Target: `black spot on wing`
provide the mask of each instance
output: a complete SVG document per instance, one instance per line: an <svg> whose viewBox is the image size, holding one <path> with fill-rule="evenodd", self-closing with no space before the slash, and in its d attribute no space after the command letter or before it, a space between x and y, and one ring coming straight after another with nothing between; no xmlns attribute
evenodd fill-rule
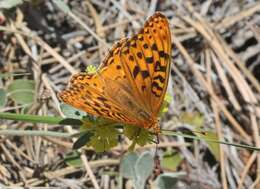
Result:
<svg viewBox="0 0 260 189"><path fill-rule="evenodd" d="M122 52L124 52L122 53L126 55L130 53L128 48L124 48Z"/></svg>
<svg viewBox="0 0 260 189"><path fill-rule="evenodd" d="M152 50L157 51L158 51L158 48L156 44L154 42L151 47Z"/></svg>
<svg viewBox="0 0 260 189"><path fill-rule="evenodd" d="M141 74L143 78L144 79L150 76L149 72L146 70L145 71L141 71Z"/></svg>
<svg viewBox="0 0 260 189"><path fill-rule="evenodd" d="M162 83L166 80L160 75L157 76L152 79L154 80L158 80Z"/></svg>
<svg viewBox="0 0 260 189"><path fill-rule="evenodd" d="M103 114L108 115L109 115L110 111L108 109L102 108L100 110Z"/></svg>
<svg viewBox="0 0 260 189"><path fill-rule="evenodd" d="M132 47L136 48L137 46L136 42L134 41L131 42L131 47Z"/></svg>
<svg viewBox="0 0 260 189"><path fill-rule="evenodd" d="M144 40L143 35L139 36L138 35L138 40L143 41Z"/></svg>
<svg viewBox="0 0 260 189"><path fill-rule="evenodd" d="M100 109L98 109L94 107L93 106L93 110L99 115L103 115L102 114L99 110Z"/></svg>
<svg viewBox="0 0 260 189"><path fill-rule="evenodd" d="M160 97L162 93L161 92L163 91L163 87L162 89L156 81L153 81L152 84L152 92L156 97Z"/></svg>
<svg viewBox="0 0 260 189"><path fill-rule="evenodd" d="M140 67L137 65L136 65L133 70L133 76L135 79L140 71Z"/></svg>
<svg viewBox="0 0 260 189"><path fill-rule="evenodd" d="M148 44L145 43L143 46L144 49L147 49L148 48Z"/></svg>
<svg viewBox="0 0 260 189"><path fill-rule="evenodd" d="M146 57L145 60L147 64L152 64L154 61L153 57Z"/></svg>
<svg viewBox="0 0 260 189"><path fill-rule="evenodd" d="M141 59L142 59L143 56L141 52L138 52L137 55L138 58Z"/></svg>
<svg viewBox="0 0 260 189"><path fill-rule="evenodd" d="M107 109L111 109L111 106L109 104L105 103L103 104Z"/></svg>
<svg viewBox="0 0 260 189"><path fill-rule="evenodd" d="M95 102L94 101L94 106L97 107L101 107L101 105L99 103Z"/></svg>
<svg viewBox="0 0 260 189"><path fill-rule="evenodd" d="M84 101L84 104L88 106L91 106L89 102L88 101Z"/></svg>
<svg viewBox="0 0 260 189"><path fill-rule="evenodd" d="M107 101L107 99L101 96L98 96L97 99L103 102Z"/></svg>
<svg viewBox="0 0 260 189"><path fill-rule="evenodd" d="M155 66L155 71L159 71L164 72L166 71L166 66L162 66L160 63L160 61L156 61Z"/></svg>
<svg viewBox="0 0 260 189"><path fill-rule="evenodd" d="M165 55L164 51L159 51L159 55L162 59L163 57L164 59Z"/></svg>
<svg viewBox="0 0 260 189"><path fill-rule="evenodd" d="M134 57L131 55L130 54L129 59L130 61L134 61Z"/></svg>
<svg viewBox="0 0 260 189"><path fill-rule="evenodd" d="M159 51L159 56L162 58L167 58L165 59L169 58L169 55L163 51Z"/></svg>

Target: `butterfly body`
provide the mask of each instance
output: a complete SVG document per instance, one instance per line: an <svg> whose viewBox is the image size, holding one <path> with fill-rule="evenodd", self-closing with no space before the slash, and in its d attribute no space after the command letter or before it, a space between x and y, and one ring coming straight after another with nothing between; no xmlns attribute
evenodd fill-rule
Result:
<svg viewBox="0 0 260 189"><path fill-rule="evenodd" d="M164 98L167 87L170 67L171 39L169 25L166 17L160 13L157 12L146 21L144 28L139 31L139 33L130 38L122 39L112 47L108 54L103 61L97 72L92 74L84 73L77 74L72 77L69 88L58 94L62 101L86 112L96 116L100 116L118 122L138 126L147 129L151 129L153 132L158 134L160 131L159 123L157 117Z"/></svg>

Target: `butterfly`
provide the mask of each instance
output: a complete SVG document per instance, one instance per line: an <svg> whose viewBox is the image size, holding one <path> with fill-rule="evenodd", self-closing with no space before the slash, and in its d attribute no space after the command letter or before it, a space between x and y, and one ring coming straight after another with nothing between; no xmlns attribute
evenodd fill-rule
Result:
<svg viewBox="0 0 260 189"><path fill-rule="evenodd" d="M88 73L84 72L72 76L69 87L59 94L60 99L65 103L90 114L108 119L117 122L136 126L147 129L156 134L160 133L160 128L158 118L157 118L166 93L169 76L171 57L171 35L168 20L162 13L156 12L146 21L143 28L136 34L129 38L125 38L114 44L102 62L96 73Z"/></svg>

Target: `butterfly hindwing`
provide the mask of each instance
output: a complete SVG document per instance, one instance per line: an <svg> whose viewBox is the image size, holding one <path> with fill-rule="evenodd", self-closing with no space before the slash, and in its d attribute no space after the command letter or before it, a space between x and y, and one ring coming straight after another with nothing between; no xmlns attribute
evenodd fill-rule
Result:
<svg viewBox="0 0 260 189"><path fill-rule="evenodd" d="M76 108L86 112L95 116L99 116L119 122L123 122L131 124L136 123L132 120L134 119L129 119L129 116L125 116L121 108L117 106L109 100L106 96L102 95L102 93L94 88L87 86L83 84L79 83L79 84L72 85L71 87L65 90L61 93L59 95L60 97L65 103L70 105Z"/></svg>
<svg viewBox="0 0 260 189"><path fill-rule="evenodd" d="M113 120L119 122L123 122L129 124L141 124L140 116L136 116L132 109L125 105L132 102L133 100L131 93L132 89L130 88L120 61L119 53L121 45L127 40L122 40L115 44L111 49L96 73L90 74L86 73L80 73L73 76L70 81L70 87L59 94L59 96L64 102L73 106L81 110L96 116L102 116L105 118ZM136 108L137 104L133 104L131 108Z"/></svg>

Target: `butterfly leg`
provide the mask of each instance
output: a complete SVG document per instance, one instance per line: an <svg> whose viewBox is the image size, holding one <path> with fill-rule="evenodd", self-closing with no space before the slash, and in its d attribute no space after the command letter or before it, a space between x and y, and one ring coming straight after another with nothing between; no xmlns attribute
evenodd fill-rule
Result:
<svg viewBox="0 0 260 189"><path fill-rule="evenodd" d="M154 173L155 177L159 176L162 172L163 174L163 171L160 164L160 159L158 153L158 144L156 144L156 147L154 159L155 166L154 169ZM157 136L158 138L158 135Z"/></svg>

